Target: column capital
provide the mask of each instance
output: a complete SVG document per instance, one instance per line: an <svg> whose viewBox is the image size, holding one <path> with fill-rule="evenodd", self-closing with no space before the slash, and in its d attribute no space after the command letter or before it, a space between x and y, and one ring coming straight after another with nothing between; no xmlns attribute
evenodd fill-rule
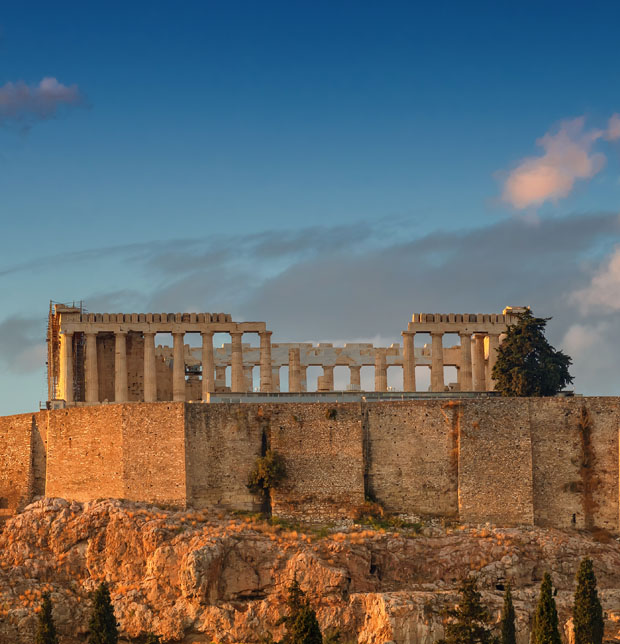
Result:
<svg viewBox="0 0 620 644"><path fill-rule="evenodd" d="M401 334L403 337L406 336L414 336L415 334L415 332L414 331L410 331L406 330L407 331L402 331Z"/></svg>
<svg viewBox="0 0 620 644"><path fill-rule="evenodd" d="M207 331L201 331L201 335L204 339L205 336L206 338L211 337L214 335L214 331L210 330L205 330Z"/></svg>
<svg viewBox="0 0 620 644"><path fill-rule="evenodd" d="M458 334L461 338L464 337L471 337L472 333L467 331L459 331Z"/></svg>
<svg viewBox="0 0 620 644"><path fill-rule="evenodd" d="M270 337L271 336L273 332L268 330L264 330L266 331L261 331L259 332L259 336L263 337L264 336Z"/></svg>
<svg viewBox="0 0 620 644"><path fill-rule="evenodd" d="M431 331L430 333L431 337L437 337L437 336L441 337L446 333L442 331Z"/></svg>
<svg viewBox="0 0 620 644"><path fill-rule="evenodd" d="M244 332L243 331L233 330L235 331L230 331L228 332L231 337L242 336Z"/></svg>
<svg viewBox="0 0 620 644"><path fill-rule="evenodd" d="M115 330L114 333L115 336L126 336L128 333L128 331L124 330Z"/></svg>

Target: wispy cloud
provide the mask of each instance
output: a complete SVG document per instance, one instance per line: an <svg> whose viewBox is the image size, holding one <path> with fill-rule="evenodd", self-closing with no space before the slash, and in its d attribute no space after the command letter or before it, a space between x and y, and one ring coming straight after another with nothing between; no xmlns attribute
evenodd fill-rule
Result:
<svg viewBox="0 0 620 644"><path fill-rule="evenodd" d="M591 178L601 170L606 160L604 155L591 152L592 144L603 136L604 132L597 130L584 131L584 118L580 117L572 120L563 122L557 132L546 134L536 142L544 151L544 155L524 159L508 175L504 184L502 199L519 210L532 206L537 206L549 200L554 201L567 196L572 190L576 180ZM608 137L616 137L617 122L611 118L608 131Z"/></svg>
<svg viewBox="0 0 620 644"><path fill-rule="evenodd" d="M573 291L570 297L571 301L585 314L603 312L609 312L620 311L620 244L605 260L592 277L590 283L587 287Z"/></svg>
<svg viewBox="0 0 620 644"><path fill-rule="evenodd" d="M38 84L29 85L22 81L14 82L8 82L0 88L0 125L13 121L29 125L37 121L54 117L62 106L76 106L84 104L84 98L77 85L66 86L53 77L45 77Z"/></svg>
<svg viewBox="0 0 620 644"><path fill-rule="evenodd" d="M608 127L605 133L605 137L607 140L614 141L620 139L620 114L616 113L609 118Z"/></svg>

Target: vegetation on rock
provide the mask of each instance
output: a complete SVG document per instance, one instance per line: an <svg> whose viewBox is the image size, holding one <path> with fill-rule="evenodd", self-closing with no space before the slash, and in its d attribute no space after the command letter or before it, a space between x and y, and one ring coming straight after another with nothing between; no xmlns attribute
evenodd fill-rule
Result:
<svg viewBox="0 0 620 644"><path fill-rule="evenodd" d="M287 632L279 644L323 644L323 639L316 615L305 594L301 589L297 580L296 576L288 589L288 597L286 602L287 606L288 614L279 621L279 624L285 624Z"/></svg>
<svg viewBox="0 0 620 644"><path fill-rule="evenodd" d="M501 644L516 644L515 613L512 598L511 588L509 584L505 590L504 599L504 603L501 622L501 635L500 640Z"/></svg>
<svg viewBox="0 0 620 644"><path fill-rule="evenodd" d="M461 596L460 604L454 609L449 609L446 613L450 621L445 625L445 637L437 644L495 644L498 640L492 633L490 625L491 619L488 610L481 604L481 596L477 589L477 578L470 577L463 580L459 589Z"/></svg>
<svg viewBox="0 0 620 644"><path fill-rule="evenodd" d="M573 612L575 644L601 644L603 640L604 621L602 607L598 597L596 578L593 569L593 563L591 559L585 557L581 562L576 578L577 584Z"/></svg>
<svg viewBox="0 0 620 644"><path fill-rule="evenodd" d="M249 474L247 486L252 493L264 492L278 487L286 475L286 470L282 456L273 450L267 450L265 456L258 458L253 469Z"/></svg>
<svg viewBox="0 0 620 644"><path fill-rule="evenodd" d="M518 315L518 322L508 328L505 339L497 349L497 360L492 373L495 383L495 390L506 396L552 396L562 390L567 384L572 383L573 379L569 372L569 367L572 361L569 356L551 346L545 337L544 332L547 321L551 318L535 318L529 310Z"/></svg>
<svg viewBox="0 0 620 644"><path fill-rule="evenodd" d="M93 596L93 607L91 617L89 623L88 644L118 644L118 626L111 601L110 594L107 584L103 582L98 587Z"/></svg>
<svg viewBox="0 0 620 644"><path fill-rule="evenodd" d="M52 603L49 593L44 593L39 616L35 644L57 644L59 642L52 613Z"/></svg>
<svg viewBox="0 0 620 644"><path fill-rule="evenodd" d="M555 602L552 590L552 581L549 573L545 573L542 582L540 595L535 614L531 637L531 644L561 644L561 639L558 626L558 616Z"/></svg>

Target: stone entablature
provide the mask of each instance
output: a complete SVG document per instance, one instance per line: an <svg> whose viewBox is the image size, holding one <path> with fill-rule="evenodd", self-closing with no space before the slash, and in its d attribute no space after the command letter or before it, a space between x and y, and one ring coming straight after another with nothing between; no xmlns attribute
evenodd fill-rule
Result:
<svg viewBox="0 0 620 644"><path fill-rule="evenodd" d="M431 369L431 391L445 391L444 366L456 367L457 381L448 387L461 391L493 391L494 383L491 375L501 337L523 308L506 308L502 314L414 314L403 334L403 346L376 347L369 343L351 343L339 348L329 343L273 343L265 322L235 322L228 313L134 313L128 314L86 313L80 308L56 304L51 307L48 336L49 401L62 400L67 404L95 404L101 402L139 402L207 400L212 393L253 391L253 367L260 366L260 392L280 392L280 367L288 366L288 391L307 392L306 370L310 366L319 366L324 370L317 383L317 391L334 391L334 367L347 366L350 373L348 389L359 392L361 386L360 369L366 365L375 369L374 391L388 391L388 368L403 370L403 392L416 392L416 366ZM173 347L154 346L157 333L171 333ZM443 335L456 333L460 335L460 346L443 348ZM232 341L217 348L213 346L213 335L227 332ZM415 348L414 339L418 333L431 334L431 344ZM201 334L201 347L194 348L185 343L186 335ZM259 334L259 347L243 342L243 334ZM230 387L226 383L226 368L230 368Z"/></svg>

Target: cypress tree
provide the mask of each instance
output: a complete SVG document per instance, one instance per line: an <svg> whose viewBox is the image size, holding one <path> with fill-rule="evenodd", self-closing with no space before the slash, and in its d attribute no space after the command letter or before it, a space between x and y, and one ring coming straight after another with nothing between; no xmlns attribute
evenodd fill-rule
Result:
<svg viewBox="0 0 620 644"><path fill-rule="evenodd" d="M43 593L42 599L43 599L39 615L37 632L36 637L35 644L58 644L59 640L57 635L52 613L52 603L49 593Z"/></svg>
<svg viewBox="0 0 620 644"><path fill-rule="evenodd" d="M118 644L118 633L117 624L107 584L103 581L93 595L93 609L89 623L88 644Z"/></svg>
<svg viewBox="0 0 620 644"><path fill-rule="evenodd" d="M603 639L604 624L602 607L598 597L596 578L593 569L593 563L591 559L585 557L581 562L576 578L577 584L575 595L573 612L575 644L601 644Z"/></svg>
<svg viewBox="0 0 620 644"><path fill-rule="evenodd" d="M552 581L549 573L545 573L542 582L540 595L534 618L531 640L531 644L561 644L561 640L558 625L558 618L556 606L552 591Z"/></svg>
<svg viewBox="0 0 620 644"><path fill-rule="evenodd" d="M512 600L511 588L508 584L504 596L504 603L501 622L501 644L516 644L515 613Z"/></svg>
<svg viewBox="0 0 620 644"><path fill-rule="evenodd" d="M308 600L300 587L296 576L288 589L288 595L286 603L288 610L288 614L279 620L278 624L285 624L287 628L287 632L280 644L322 644L323 639L315 612L310 605Z"/></svg>
<svg viewBox="0 0 620 644"><path fill-rule="evenodd" d="M535 318L529 310L518 315L518 322L508 328L505 339L497 350L497 360L491 376L496 380L495 390L506 396L553 396L574 380L568 371L572 358L551 346L545 337L544 332L547 321L551 318Z"/></svg>
<svg viewBox="0 0 620 644"><path fill-rule="evenodd" d="M477 582L475 578L468 578L462 581L460 588L461 600L457 608L446 611L447 616L452 620L445 627L446 638L439 640L440 644L493 644L497 642L497 638L492 635L490 625L490 616L487 610L481 603L481 596L477 589Z"/></svg>

